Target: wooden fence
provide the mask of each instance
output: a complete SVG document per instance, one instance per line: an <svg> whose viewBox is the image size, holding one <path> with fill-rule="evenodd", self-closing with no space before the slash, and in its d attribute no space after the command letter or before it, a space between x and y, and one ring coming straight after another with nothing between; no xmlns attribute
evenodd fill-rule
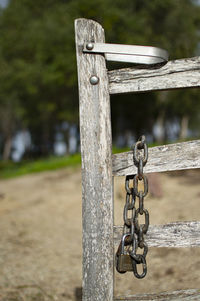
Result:
<svg viewBox="0 0 200 301"><path fill-rule="evenodd" d="M112 155L111 119L110 114L110 94L134 92L135 93L160 90L195 87L200 87L200 57L171 61L163 66L153 66L138 70L133 68L107 71L104 55L96 53L88 53L82 52L85 42L100 43L105 43L104 31L101 25L91 20L83 19L76 19L75 28L78 74L80 113L80 124L82 167L83 237L83 301L144 300L200 300L200 289L178 291L167 293L115 297L113 291L114 283L114 245L119 243L122 233L122 226L114 226L113 219L113 176L123 176L136 173L136 169L133 165L131 152ZM155 147L149 150L149 160L144 169L145 173L200 168L200 140ZM177 247L200 246L200 222L178 222L156 226L150 226L146 239L149 247Z"/></svg>

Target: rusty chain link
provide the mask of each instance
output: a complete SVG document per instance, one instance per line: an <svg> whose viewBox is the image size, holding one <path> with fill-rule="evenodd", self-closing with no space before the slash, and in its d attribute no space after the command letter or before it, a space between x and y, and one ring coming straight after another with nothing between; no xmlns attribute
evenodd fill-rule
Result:
<svg viewBox="0 0 200 301"><path fill-rule="evenodd" d="M148 247L144 239L144 234L146 234L148 230L149 224L149 215L148 210L144 208L144 199L148 192L148 181L147 177L143 174L143 168L146 164L148 159L148 148L145 140L145 136L141 136L134 146L133 149L133 159L134 163L137 167L137 175L128 175L125 180L126 200L123 213L124 225L122 240L124 240L124 245L128 247L128 253L130 254L132 262L132 270L135 276L140 279L145 277L147 272L146 257L148 251ZM139 224L139 216L144 215L144 224ZM142 273L138 273L137 265L142 264ZM137 210L135 205L137 196L139 203ZM142 254L136 252L138 248L143 249ZM142 191L139 187L142 182L144 187ZM132 180L132 188L130 183Z"/></svg>

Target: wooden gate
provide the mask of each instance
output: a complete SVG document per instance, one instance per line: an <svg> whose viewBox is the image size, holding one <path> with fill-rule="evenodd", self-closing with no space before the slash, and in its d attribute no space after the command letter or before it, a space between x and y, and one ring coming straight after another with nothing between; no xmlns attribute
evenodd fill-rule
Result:
<svg viewBox="0 0 200 301"><path fill-rule="evenodd" d="M200 300L200 290L196 289L173 292L169 294L155 294L136 296L113 297L114 279L114 245L120 242L123 227L113 225L113 176L122 176L138 173L133 165L132 152L112 155L111 119L110 114L110 94L133 92L134 93L200 86L200 57L170 61L160 68L142 69L137 70L132 68L111 71L107 71L104 54L83 53L84 42L105 43L104 32L102 26L92 20L82 19L76 19L75 26L80 108L80 124L82 167L83 235L83 301L143 300ZM144 169L145 173L200 168L200 140L149 148L149 160ZM159 226L150 226L146 239L149 247L177 247L200 246L200 222L178 222Z"/></svg>

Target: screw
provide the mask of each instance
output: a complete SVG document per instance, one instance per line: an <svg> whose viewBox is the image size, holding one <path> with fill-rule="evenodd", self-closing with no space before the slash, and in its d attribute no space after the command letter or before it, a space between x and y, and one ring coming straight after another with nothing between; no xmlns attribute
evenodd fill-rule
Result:
<svg viewBox="0 0 200 301"><path fill-rule="evenodd" d="M94 44L92 43L87 43L86 46L87 50L92 50L94 46Z"/></svg>
<svg viewBox="0 0 200 301"><path fill-rule="evenodd" d="M96 76L94 75L90 77L90 82L93 86L94 85L98 84L99 80L100 79Z"/></svg>

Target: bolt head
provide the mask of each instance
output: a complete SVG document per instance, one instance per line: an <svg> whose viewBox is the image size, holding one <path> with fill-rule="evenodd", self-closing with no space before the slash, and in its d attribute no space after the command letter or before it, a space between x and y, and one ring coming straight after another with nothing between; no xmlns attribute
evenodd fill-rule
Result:
<svg viewBox="0 0 200 301"><path fill-rule="evenodd" d="M94 46L94 44L92 43L87 43L86 46L87 50L92 50Z"/></svg>
<svg viewBox="0 0 200 301"><path fill-rule="evenodd" d="M94 75L90 77L90 82L93 86L94 85L98 84L99 80L100 79L96 76Z"/></svg>

